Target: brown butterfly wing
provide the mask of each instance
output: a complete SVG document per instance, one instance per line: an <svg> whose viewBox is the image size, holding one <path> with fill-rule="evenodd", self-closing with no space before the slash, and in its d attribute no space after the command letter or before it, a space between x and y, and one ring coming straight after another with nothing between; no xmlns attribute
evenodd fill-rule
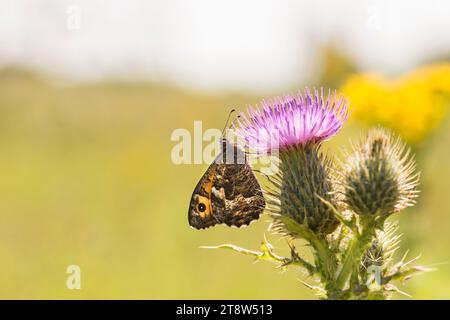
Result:
<svg viewBox="0 0 450 320"><path fill-rule="evenodd" d="M212 163L200 180L195 188L190 201L189 211L188 216L189 224L193 227L197 229L203 229L211 227L220 222L213 216L212 201L212 191L214 178L216 171L217 163Z"/></svg>
<svg viewBox="0 0 450 320"><path fill-rule="evenodd" d="M213 215L219 219L223 223L229 226L235 226L239 227L243 225L248 225L254 220L258 219L265 207L265 202L261 188L256 178L248 164L227 164L229 165L217 166L218 173L214 181L212 193L212 203Z"/></svg>
<svg viewBox="0 0 450 320"><path fill-rule="evenodd" d="M258 219L265 206L265 202L261 188L256 178L246 160L244 152L239 148L224 141L223 152L219 155L200 180L196 187L192 196L189 211L189 224L195 228L202 229L223 223L229 226L237 226L248 225L252 221ZM233 160L228 164L225 158L230 155Z"/></svg>

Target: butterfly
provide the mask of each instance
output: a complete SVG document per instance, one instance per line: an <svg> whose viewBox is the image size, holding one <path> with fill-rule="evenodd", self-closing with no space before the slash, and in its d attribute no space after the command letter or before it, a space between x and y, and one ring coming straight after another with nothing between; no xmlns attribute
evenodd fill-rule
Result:
<svg viewBox="0 0 450 320"><path fill-rule="evenodd" d="M206 171L195 188L190 201L188 217L189 224L196 229L205 229L213 226L217 224L224 224L239 227L250 224L250 222L259 218L265 207L265 202L260 185L251 168L247 161L246 153L238 146L229 142L225 139L222 139L222 148L220 153Z"/></svg>

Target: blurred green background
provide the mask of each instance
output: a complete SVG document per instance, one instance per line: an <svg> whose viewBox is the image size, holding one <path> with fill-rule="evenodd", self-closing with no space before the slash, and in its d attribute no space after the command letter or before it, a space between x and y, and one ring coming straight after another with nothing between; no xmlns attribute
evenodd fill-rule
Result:
<svg viewBox="0 0 450 320"><path fill-rule="evenodd" d="M253 263L252 258L225 251L200 249L199 246L229 243L257 250L265 233L281 253L286 252L286 241L266 233L268 218L264 216L250 227L239 229L220 226L204 231L193 230L187 224L187 208L194 186L208 165L173 165L170 156L174 143L170 141L171 132L178 127L192 130L194 120L202 120L204 128L221 128L231 107L257 102L259 97L239 95L217 95L194 93L155 83L110 81L93 84L73 84L15 68L5 68L0 73L0 258L0 298L201 298L300 299L315 297L299 282L305 276L293 268L283 273L270 263ZM444 114L436 126L413 144L422 174L422 192L417 206L398 215L404 235L402 252L409 247L411 257L421 253L420 264L438 267L437 271L420 276L400 288L418 298L450 298L450 254L448 246L450 242L450 161L450 121ZM332 153L347 145L349 137L358 138L360 130L371 125L357 119L357 109L340 134L325 145ZM81 290L67 290L66 285L66 267L72 264L81 266Z"/></svg>
<svg viewBox="0 0 450 320"><path fill-rule="evenodd" d="M418 205L391 218L399 219L403 240L399 255L409 249L409 258L421 254L420 265L438 268L398 287L418 299L450 299L450 117L448 113L450 98L450 3L443 1L400 0L396 1L350 0L339 2L328 0L308 1L212 0L179 1L143 0L0 0L0 298L61 299L113 299L315 299L314 295L299 280L315 283L293 267L283 273L271 263L253 263L252 258L227 251L199 249L200 246L228 243L257 250L265 234L279 254L287 254L286 241L268 233L269 218L265 216L247 228L237 229L219 226L204 231L192 230L187 222L188 206L194 187L208 165L175 165L170 158L175 143L170 138L175 129L184 128L193 133L194 120L202 120L203 130L223 127L230 110L256 104L263 98L297 92L307 85L335 89L349 96L352 113L340 134L323 145L330 153L340 156L342 148L371 126L381 125L391 128L405 139L415 152L422 175ZM78 265L81 269L81 290L69 290L66 285L68 265ZM308 250L300 242L297 249L307 258Z"/></svg>

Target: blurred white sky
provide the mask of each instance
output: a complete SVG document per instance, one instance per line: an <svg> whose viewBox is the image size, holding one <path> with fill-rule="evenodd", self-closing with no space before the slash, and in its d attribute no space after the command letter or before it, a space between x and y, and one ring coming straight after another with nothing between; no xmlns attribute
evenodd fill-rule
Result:
<svg viewBox="0 0 450 320"><path fill-rule="evenodd" d="M364 70L394 73L404 72L427 59L450 54L450 0L398 0L394 1L366 0L327 1L259 0L162 0L158 1L142 0L0 0L0 64L20 64L79 79L96 79L110 76L130 78L140 77L173 82L180 85L209 90L284 90L301 81L306 83L320 66L317 47L330 41L351 55Z"/></svg>

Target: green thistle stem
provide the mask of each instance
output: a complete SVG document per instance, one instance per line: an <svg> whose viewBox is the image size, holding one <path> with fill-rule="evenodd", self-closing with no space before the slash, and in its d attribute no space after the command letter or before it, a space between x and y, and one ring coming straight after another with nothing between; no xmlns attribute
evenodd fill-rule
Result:
<svg viewBox="0 0 450 320"><path fill-rule="evenodd" d="M373 219L370 217L361 219L361 223L362 231L356 235L350 244L346 251L340 272L336 278L335 283L335 289L342 290L345 286L348 279L354 270L357 270L361 262L362 257L365 251L369 248L374 237L376 232L377 227L383 226L384 219Z"/></svg>
<svg viewBox="0 0 450 320"><path fill-rule="evenodd" d="M315 260L315 265L314 269L324 282L330 282L333 278L337 265L337 261L334 253L330 249L326 239L318 236L306 226L298 223L292 218L286 216L282 216L278 218L288 229L292 237L305 239L311 246L314 250Z"/></svg>
<svg viewBox="0 0 450 320"><path fill-rule="evenodd" d="M315 237L309 239L311 246L315 249L316 257L315 262L316 266L320 273L322 280L326 283L333 279L333 276L336 269L336 265L337 265L335 256L328 246L327 242L323 239Z"/></svg>
<svg viewBox="0 0 450 320"><path fill-rule="evenodd" d="M284 267L292 265L297 266L304 268L311 277L319 272L314 265L303 259L299 256L294 247L291 247L291 257L289 258L277 255L273 250L272 246L265 240L261 245L261 251L257 251L245 249L234 245L228 244L224 244L216 246L203 246L200 248L209 249L227 249L235 251L245 255L249 255L255 257L256 260L269 260L280 263L280 267Z"/></svg>

